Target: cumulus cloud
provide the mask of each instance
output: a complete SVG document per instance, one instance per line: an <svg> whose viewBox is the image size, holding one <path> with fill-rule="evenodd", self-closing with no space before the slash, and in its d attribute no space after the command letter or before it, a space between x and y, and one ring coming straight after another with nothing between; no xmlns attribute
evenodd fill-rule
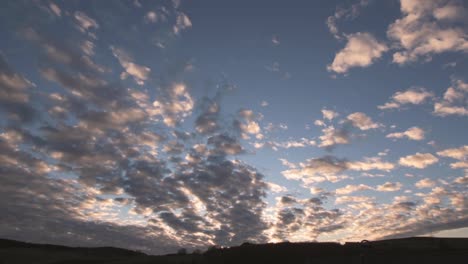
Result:
<svg viewBox="0 0 468 264"><path fill-rule="evenodd" d="M194 101L187 89L186 85L182 83L175 83L170 85L164 94L161 95L161 97L153 102L153 107L148 110L151 115L158 115L162 117L165 124L169 126L174 126L180 121L191 113L194 106Z"/></svg>
<svg viewBox="0 0 468 264"><path fill-rule="evenodd" d="M330 121L340 115L336 112L332 110L326 109L322 109L321 111L324 119L326 119Z"/></svg>
<svg viewBox="0 0 468 264"><path fill-rule="evenodd" d="M415 1L411 0L400 0L402 16L389 26L387 33L388 37L398 45L398 51L393 54L393 62L399 64L404 64L415 61L421 58L427 59L431 59L432 55L447 52L468 52L468 40L466 39L467 31L465 27L467 10L465 6L459 1L419 0Z"/></svg>
<svg viewBox="0 0 468 264"><path fill-rule="evenodd" d="M394 169L395 165L389 162L383 161L382 161L380 157L374 157L370 158L366 158L362 161L353 161L347 162L347 165L350 170L361 171L380 170L385 171L389 171L393 169Z"/></svg>
<svg viewBox="0 0 468 264"><path fill-rule="evenodd" d="M378 123L376 123L368 116L364 113L360 112L356 112L349 115L348 115L346 119L355 127L359 128L360 130L364 130L375 129L381 127L382 125Z"/></svg>
<svg viewBox="0 0 468 264"><path fill-rule="evenodd" d="M343 173L347 170L358 171L369 171L374 170L389 171L396 167L392 163L383 161L378 157L366 158L362 161L349 161L332 156L324 156L324 157L308 159L306 161L296 164L284 161L286 162L282 163L290 169L281 172L287 179L300 180L307 184L317 182L323 182L325 181L336 182L349 177Z"/></svg>
<svg viewBox="0 0 468 264"><path fill-rule="evenodd" d="M297 180L301 180L306 183L310 183L328 181L335 182L340 180L344 177L339 175L347 169L346 162L345 160L337 159L336 157L328 156L323 157L311 159L306 160L305 162L299 163L298 168L295 168L283 171L282 174L288 179Z"/></svg>
<svg viewBox="0 0 468 264"><path fill-rule="evenodd" d="M450 164L451 168L457 169L462 168L468 168L468 160L467 162L468 156L468 146L465 145L458 148L445 149L445 150L437 152L437 155L444 157L448 157L450 158L459 160L460 161L456 162Z"/></svg>
<svg viewBox="0 0 468 264"><path fill-rule="evenodd" d="M187 29L192 27L192 23L188 16L184 13L183 12L179 12L177 15L175 24L173 27L173 33L177 35L178 35L183 31Z"/></svg>
<svg viewBox="0 0 468 264"><path fill-rule="evenodd" d="M419 181L415 183L415 186L420 189L426 188L430 188L434 187L436 183L432 180L427 178L420 180Z"/></svg>
<svg viewBox="0 0 468 264"><path fill-rule="evenodd" d="M132 58L122 49L111 46L111 50L113 54L119 61L121 66L126 70L120 75L121 79L126 79L129 75L133 77L136 83L143 86L145 82L148 78L151 71L149 67L144 66L134 63Z"/></svg>
<svg viewBox="0 0 468 264"><path fill-rule="evenodd" d="M97 29L99 28L99 24L93 19L83 12L79 11L77 11L74 13L74 17L77 23L77 27L80 31L84 33L91 29Z"/></svg>
<svg viewBox="0 0 468 264"><path fill-rule="evenodd" d="M335 193L339 195L346 195L359 191L370 190L373 188L369 186L364 184L360 184L358 185L347 185L344 187L336 189Z"/></svg>
<svg viewBox="0 0 468 264"><path fill-rule="evenodd" d="M434 109L433 114L444 117L445 116L453 115L466 116L468 115L468 105L466 98L468 98L468 84L460 80L455 80L451 82L453 82L453 86L448 88L444 94L443 98L436 101L434 105Z"/></svg>
<svg viewBox="0 0 468 264"><path fill-rule="evenodd" d="M319 136L320 141L319 147L331 148L337 145L338 144L348 144L349 142L349 133L347 130L343 129L337 129L333 126L329 126L322 129L323 135Z"/></svg>
<svg viewBox="0 0 468 264"><path fill-rule="evenodd" d="M398 139L406 137L407 138L411 140L415 140L419 141L424 139L425 137L425 131L422 129L418 127L412 127L407 130L403 132L397 132L386 135L387 138L398 138Z"/></svg>
<svg viewBox="0 0 468 264"><path fill-rule="evenodd" d="M395 93L391 98L391 100L383 105L379 105L378 108L382 110L395 108L399 108L404 105L410 104L418 105L424 103L428 99L434 97L433 93L428 91L424 88L420 87L415 87L402 92L400 91Z"/></svg>
<svg viewBox="0 0 468 264"><path fill-rule="evenodd" d="M377 191L386 192L392 192L400 190L403 185L399 182L394 182L396 183L391 182L387 182L381 185L378 185L376 189Z"/></svg>
<svg viewBox="0 0 468 264"><path fill-rule="evenodd" d="M406 156L399 159L399 164L403 166L410 167L412 167L420 169L426 168L426 167L435 163L438 162L438 158L437 158L433 155L429 153L420 153L418 152L417 154L411 155Z"/></svg>
<svg viewBox="0 0 468 264"><path fill-rule="evenodd" d="M437 155L445 157L449 157L454 159L463 160L467 159L468 155L468 145L467 145L457 148L453 148L447 149L437 152Z"/></svg>
<svg viewBox="0 0 468 264"><path fill-rule="evenodd" d="M368 5L370 1L368 0L359 0L358 2L354 4L347 8L341 7L337 7L335 12L334 15L328 17L326 23L331 34L337 39L342 39L343 37L341 32L339 31L338 26L338 22L340 22L340 20L352 20L356 18L360 13L362 9Z"/></svg>
<svg viewBox="0 0 468 264"><path fill-rule="evenodd" d="M335 55L333 62L327 66L328 71L332 71L336 73L347 73L350 68L359 67L366 67L371 65L385 53L389 49L384 43L379 41L369 33L363 32L364 33L358 32L347 36L347 43L345 47Z"/></svg>

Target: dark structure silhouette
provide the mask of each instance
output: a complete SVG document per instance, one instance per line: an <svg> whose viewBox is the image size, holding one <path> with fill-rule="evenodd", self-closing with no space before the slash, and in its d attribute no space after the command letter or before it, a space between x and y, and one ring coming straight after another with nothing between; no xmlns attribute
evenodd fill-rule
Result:
<svg viewBox="0 0 468 264"><path fill-rule="evenodd" d="M188 254L186 250L179 250L178 254L172 254L161 256L152 256L129 250L108 247L94 248L76 248L52 245L40 245L8 240L0 240L0 264L13 263L17 264L28 263L68 264L77 263L123 264L130 263L185 263L189 264L248 263L266 263L270 264L281 263L312 263L344 263L348 264L355 263L422 263L426 264L439 263L468 263L468 238L438 238L416 237L414 238L394 239L390 240L353 242L342 245L337 243L291 243L287 242L279 243L262 244L244 243L240 246L223 248L213 246L203 253L196 253Z"/></svg>

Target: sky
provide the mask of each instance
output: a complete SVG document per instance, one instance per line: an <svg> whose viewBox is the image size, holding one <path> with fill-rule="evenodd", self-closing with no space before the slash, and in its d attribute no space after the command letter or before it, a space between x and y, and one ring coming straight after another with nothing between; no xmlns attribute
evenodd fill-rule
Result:
<svg viewBox="0 0 468 264"><path fill-rule="evenodd" d="M176 252L179 248L204 249L213 245L222 246L287 241L357 241L428 235L468 237L468 2L455 0L329 1L226 0L120 1L37 1L8 0L0 2L0 237L32 242L82 246L115 246L156 254Z"/></svg>

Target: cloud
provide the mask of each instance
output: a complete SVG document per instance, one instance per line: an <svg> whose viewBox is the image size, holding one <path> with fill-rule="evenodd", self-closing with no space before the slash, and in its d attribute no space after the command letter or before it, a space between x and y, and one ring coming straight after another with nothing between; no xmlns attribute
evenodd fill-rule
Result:
<svg viewBox="0 0 468 264"><path fill-rule="evenodd" d="M277 35L273 35L271 41L273 44L273 45L277 46L280 45L280 41L278 36Z"/></svg>
<svg viewBox="0 0 468 264"><path fill-rule="evenodd" d="M340 115L336 112L332 110L324 109L321 110L324 120L325 119L326 119L330 121Z"/></svg>
<svg viewBox="0 0 468 264"><path fill-rule="evenodd" d="M254 144L254 147L257 148L270 147L274 150L276 151L281 148L283 149L296 148L302 148L310 146L316 146L316 144L315 140L308 139L304 138L299 139L301 140L297 140L277 141L266 141L268 142Z"/></svg>
<svg viewBox="0 0 468 264"><path fill-rule="evenodd" d="M417 154L411 155L406 156L399 159L399 164L403 166L410 167L419 168L417 169L422 169L437 162L439 160L435 156L429 153L420 153L418 152Z"/></svg>
<svg viewBox="0 0 468 264"><path fill-rule="evenodd" d="M283 159L283 165L287 166L289 169L281 172L287 179L300 180L307 184L317 182L323 182L325 181L336 182L349 177L343 174L346 170L359 171L367 171L376 170L391 171L395 166L391 163L382 161L379 157L366 158L362 161L348 161L344 159L340 159L333 156L325 156L318 158L313 158L297 164L291 163Z"/></svg>
<svg viewBox="0 0 468 264"><path fill-rule="evenodd" d="M257 139L261 139L263 138L263 134L261 132L261 128L258 122L257 121L262 116L259 116L255 115L253 111L248 109L242 109L238 111L238 115L239 119L234 120L234 127L235 127L240 131L242 138L247 139L249 139L249 135L254 135Z"/></svg>
<svg viewBox="0 0 468 264"><path fill-rule="evenodd" d="M467 98L468 90L468 84L463 82L462 80L453 80L453 87L449 87L446 91L442 99L435 102L433 114L444 117L444 116L453 115L468 116L468 110L467 101L464 99Z"/></svg>
<svg viewBox="0 0 468 264"><path fill-rule="evenodd" d="M382 125L378 123L373 122L371 118L364 113L360 112L356 112L349 115L348 115L346 119L355 127L359 128L360 130L364 130L375 129L381 127Z"/></svg>
<svg viewBox="0 0 468 264"><path fill-rule="evenodd" d="M347 36L348 41L345 47L335 55L333 62L327 66L328 71L332 71L336 73L347 73L350 68L357 67L365 67L369 66L382 56L388 49L388 48L384 43L380 42L376 39L369 33L363 32L365 33L358 32Z"/></svg>
<svg viewBox="0 0 468 264"><path fill-rule="evenodd" d="M389 162L382 161L379 157L373 157L371 158L365 158L364 161L355 161L347 162L347 165L348 169L358 171L363 171L378 170L389 171L393 169L394 169L395 165Z"/></svg>
<svg viewBox="0 0 468 264"><path fill-rule="evenodd" d="M378 185L376 189L377 191L386 192L392 192L397 191L401 189L403 185L399 182L394 182L396 183L391 182L387 182L381 185Z"/></svg>
<svg viewBox="0 0 468 264"><path fill-rule="evenodd" d="M339 195L347 195L358 191L371 190L372 190L372 187L369 186L364 184L361 184L357 185L347 185L344 187L337 189L336 189L335 193Z"/></svg>
<svg viewBox="0 0 468 264"><path fill-rule="evenodd" d="M447 52L468 52L468 42L466 38L467 31L465 27L467 10L459 1L420 0L416 1L410 0L400 0L401 10L403 16L390 25L387 32L388 37L398 45L398 51L393 54L393 62L399 64L404 64L412 62L422 58L427 60L431 59L432 55Z"/></svg>
<svg viewBox="0 0 468 264"><path fill-rule="evenodd" d="M403 132L401 132L391 133L385 136L388 138L396 138L400 139L401 138L406 137L411 140L415 140L419 141L424 139L425 137L425 131L422 129L418 127L412 127L407 130Z"/></svg>
<svg viewBox="0 0 468 264"><path fill-rule="evenodd" d="M349 134L347 130L343 129L337 129L336 130L334 126L329 126L322 129L323 135L319 136L320 141L319 147L331 148L337 145L338 144L348 144L349 142Z"/></svg>
<svg viewBox="0 0 468 264"><path fill-rule="evenodd" d="M437 152L437 155L445 157L449 157L454 159L463 160L467 158L468 156L468 145L467 145L456 148L447 149Z"/></svg>
<svg viewBox="0 0 468 264"><path fill-rule="evenodd" d="M179 35L181 31L187 30L187 29L192 27L192 23L188 16L184 13L183 12L179 12L177 15L175 24L173 27L173 32L175 35Z"/></svg>
<svg viewBox="0 0 468 264"><path fill-rule="evenodd" d="M336 198L335 203L335 204L339 205L339 204L358 203L369 203L373 201L374 200L372 197L366 196L340 196Z"/></svg>
<svg viewBox="0 0 468 264"><path fill-rule="evenodd" d="M420 180L419 181L415 183L415 186L420 189L426 188L430 188L434 187L436 183L432 180L427 178Z"/></svg>
<svg viewBox="0 0 468 264"><path fill-rule="evenodd" d="M468 162L466 161L468 157L468 146L465 145L458 148L445 149L445 150L437 152L437 155L444 157L448 157L450 158L459 160L459 162L455 162L450 164L451 168L455 169L464 168L468 168Z"/></svg>
<svg viewBox="0 0 468 264"><path fill-rule="evenodd" d="M288 191L288 189L286 187L279 185L275 183L270 182L266 182L266 184L269 190L274 193L283 193Z"/></svg>
<svg viewBox="0 0 468 264"><path fill-rule="evenodd" d="M331 34L337 39L342 39L343 37L341 33L339 31L337 24L340 20L352 20L356 18L358 16L362 9L368 5L370 1L368 0L359 0L358 2L353 4L349 8L337 7L335 12L334 15L328 17L326 23L328 27Z"/></svg>
<svg viewBox="0 0 468 264"><path fill-rule="evenodd" d="M58 5L55 5L57 4L51 2L49 5L50 10L57 16L60 17L62 12Z"/></svg>
<svg viewBox="0 0 468 264"><path fill-rule="evenodd" d="M147 80L151 71L149 67L144 66L134 63L132 58L122 49L111 46L110 48L113 54L119 61L121 66L126 70L120 75L121 79L126 79L129 75L133 77L136 83L140 85L144 85L146 80Z"/></svg>
<svg viewBox="0 0 468 264"><path fill-rule="evenodd" d="M91 29L97 29L99 28L99 24L93 19L83 12L79 11L77 11L74 13L74 17L77 23L77 27L80 31L84 33Z"/></svg>
<svg viewBox="0 0 468 264"><path fill-rule="evenodd" d="M9 119L20 121L32 121L36 111L29 105L30 99L30 89L36 85L11 68L1 52L0 54L0 109L4 110L7 114Z"/></svg>
<svg viewBox="0 0 468 264"><path fill-rule="evenodd" d="M282 174L288 179L296 180L300 180L305 183L309 183L329 181L334 182L338 181L344 177L339 175L347 169L346 161L330 156L323 156L325 157L309 159L304 162L299 164L297 168L293 168L288 170L282 171Z"/></svg>
<svg viewBox="0 0 468 264"><path fill-rule="evenodd" d="M434 97L433 93L428 91L424 88L420 87L415 87L402 92L400 91L395 93L391 98L391 100L383 105L378 106L379 109L383 110L395 108L399 108L403 105L410 104L418 105L424 103L428 99Z"/></svg>

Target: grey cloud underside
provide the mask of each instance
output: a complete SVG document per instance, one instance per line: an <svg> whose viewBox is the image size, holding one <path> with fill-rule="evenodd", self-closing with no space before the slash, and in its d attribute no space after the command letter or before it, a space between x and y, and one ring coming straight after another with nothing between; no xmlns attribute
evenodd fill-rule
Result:
<svg viewBox="0 0 468 264"><path fill-rule="evenodd" d="M184 95L180 87L168 84L160 89L160 94L144 98L123 87L122 83L107 80L105 67L93 62L94 58L83 55L69 45L33 28L22 29L23 40L43 51L44 59L37 69L42 78L54 87L50 92L35 93L35 87L24 77L11 68L4 57L0 57L0 72L5 78L0 79L1 114L9 120L2 123L0 147L1 171L0 209L4 213L0 220L0 236L37 242L60 243L72 245L110 245L137 249L155 253L167 253L182 247L206 247L211 244L234 245L246 241L265 242L267 238L262 233L269 226L261 217L266 204L264 200L266 188L262 175L254 168L231 157L245 152L232 128L224 126L225 122L216 109L217 97L203 103L193 132L185 132L159 124L160 119L148 110L149 100L159 100L166 103L164 111L158 113L179 122L181 109L167 104ZM100 213L93 210L107 205L136 212L136 221L144 221L145 225L129 222L119 223L100 219ZM200 128L207 125L205 119L216 123L214 129ZM185 159L183 153L190 153L195 162ZM28 125L27 120L34 121L34 126ZM37 105L32 103L33 94L35 102L42 102Z"/></svg>

